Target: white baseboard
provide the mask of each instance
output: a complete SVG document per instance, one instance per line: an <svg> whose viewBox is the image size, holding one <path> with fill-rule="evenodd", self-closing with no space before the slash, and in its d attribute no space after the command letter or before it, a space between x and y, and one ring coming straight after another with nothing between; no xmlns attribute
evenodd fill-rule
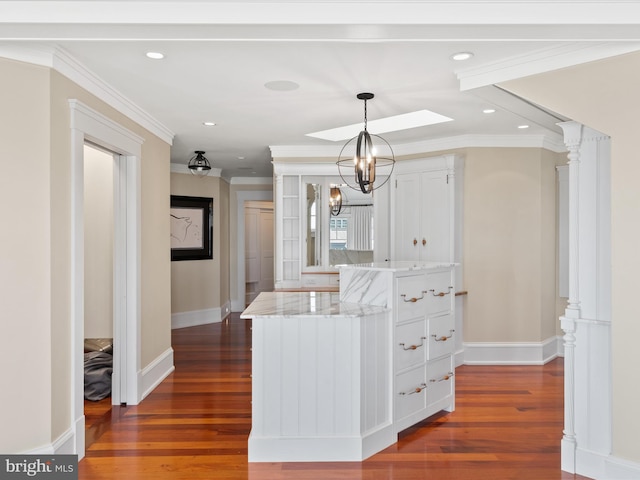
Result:
<svg viewBox="0 0 640 480"><path fill-rule="evenodd" d="M617 458L613 456L609 456L606 460L605 465L605 472L601 479L602 480L636 480L640 478L640 464Z"/></svg>
<svg viewBox="0 0 640 480"><path fill-rule="evenodd" d="M231 302L231 306L232 312L240 312L244 311L245 307L245 301L243 300L232 300Z"/></svg>
<svg viewBox="0 0 640 480"><path fill-rule="evenodd" d="M575 451L575 473L584 476L600 480L635 480L640 479L640 464L625 460L609 455L603 455L599 453L577 448Z"/></svg>
<svg viewBox="0 0 640 480"><path fill-rule="evenodd" d="M141 400L147 396L169 375L175 370L173 358L173 348L169 348L155 359L141 371L141 387L142 392Z"/></svg>
<svg viewBox="0 0 640 480"><path fill-rule="evenodd" d="M562 344L561 337L554 336L542 342L516 343L485 343L481 342L475 343L464 343L464 364L492 365L542 365L561 355L561 350Z"/></svg>
<svg viewBox="0 0 640 480"><path fill-rule="evenodd" d="M44 455L67 454L75 454L75 437L73 429L70 428L51 443L23 452L20 454L31 455Z"/></svg>
<svg viewBox="0 0 640 480"><path fill-rule="evenodd" d="M171 328L176 329L221 322L223 317L222 314L224 308L229 309L228 303L220 309L220 307L208 309L176 313L172 314L171 323Z"/></svg>

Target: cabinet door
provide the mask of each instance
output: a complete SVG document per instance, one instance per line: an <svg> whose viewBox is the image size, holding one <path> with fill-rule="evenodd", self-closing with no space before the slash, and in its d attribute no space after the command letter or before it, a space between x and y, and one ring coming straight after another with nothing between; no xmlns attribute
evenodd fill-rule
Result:
<svg viewBox="0 0 640 480"><path fill-rule="evenodd" d="M415 261L420 260L420 251L422 247L419 242L420 232L420 212L421 208L420 195L420 175L411 173L397 175L395 193L396 199L394 217L395 224L394 239L394 260L402 260Z"/></svg>
<svg viewBox="0 0 640 480"><path fill-rule="evenodd" d="M452 247L451 240L451 206L450 189L448 184L446 171L435 171L421 174L421 222L421 228L419 242L421 254L420 260L431 262L452 262L451 251Z"/></svg>

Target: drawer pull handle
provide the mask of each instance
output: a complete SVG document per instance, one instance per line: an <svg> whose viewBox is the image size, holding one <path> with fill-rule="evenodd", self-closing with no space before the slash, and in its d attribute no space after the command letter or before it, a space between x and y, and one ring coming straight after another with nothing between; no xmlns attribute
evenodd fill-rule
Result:
<svg viewBox="0 0 640 480"><path fill-rule="evenodd" d="M449 336L441 336L439 337L435 334L430 335L435 339L436 342L442 342L446 341L451 338L452 338L453 334L455 331L456 330L452 329L448 332L450 332Z"/></svg>
<svg viewBox="0 0 640 480"><path fill-rule="evenodd" d="M414 303L418 301L423 299L425 294L428 292L426 291L422 291L421 294L422 294L420 298L413 297L409 299L406 298L406 294L401 294L401 298L402 297L404 302L407 303Z"/></svg>
<svg viewBox="0 0 640 480"><path fill-rule="evenodd" d="M440 292L436 294L434 289L429 290L432 294L434 296L438 297L442 297L446 295L450 294L453 288L454 287L450 286L448 288L448 292Z"/></svg>
<svg viewBox="0 0 640 480"><path fill-rule="evenodd" d="M427 385L424 383L423 382L420 386L408 392L400 392L399 395L406 396L404 395L409 395L422 392L423 390L427 388Z"/></svg>
<svg viewBox="0 0 640 480"><path fill-rule="evenodd" d="M423 346L424 344L424 339L425 341L426 337L421 337L421 343L418 345L412 345L408 347L405 347L405 343L399 343L400 346L406 351L411 350L415 350L418 348Z"/></svg>
<svg viewBox="0 0 640 480"><path fill-rule="evenodd" d="M444 376L439 379L431 379L430 382L433 383L450 380L449 379L454 376L454 374L453 372L449 372L449 373L444 375Z"/></svg>

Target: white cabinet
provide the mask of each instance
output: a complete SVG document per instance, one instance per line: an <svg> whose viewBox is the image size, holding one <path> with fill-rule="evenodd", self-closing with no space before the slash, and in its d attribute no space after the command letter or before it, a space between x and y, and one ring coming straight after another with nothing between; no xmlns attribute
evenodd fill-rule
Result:
<svg viewBox="0 0 640 480"><path fill-rule="evenodd" d="M453 356L455 343L453 275L453 267L446 267L442 269L428 270L419 274L400 272L395 272L394 305L392 309L395 322L393 347L394 355L395 396L394 423L396 431L400 431L443 409L450 411L454 410L454 379Z"/></svg>
<svg viewBox="0 0 640 480"><path fill-rule="evenodd" d="M340 301L381 306L391 309L393 322L391 349L393 368L393 391L394 429L397 433L441 410L453 411L455 404L455 388L454 354L457 333L455 323L454 265L449 264L402 262L389 262L363 267L340 267Z"/></svg>
<svg viewBox="0 0 640 480"><path fill-rule="evenodd" d="M448 192L449 188L447 171L436 171L423 173L406 173L397 175L395 184L396 206L396 227L394 231L395 259L400 260L429 261L444 261L450 259L450 218L451 204Z"/></svg>
<svg viewBox="0 0 640 480"><path fill-rule="evenodd" d="M397 162L392 183L391 202L391 259L395 261L434 262L455 263L455 276L454 293L463 293L465 289L463 285L462 229L463 225L463 184L464 162L461 156L452 154ZM455 365L463 364L464 352L462 333L464 297L460 296L456 299L455 328L457 332Z"/></svg>
<svg viewBox="0 0 640 480"><path fill-rule="evenodd" d="M428 262L459 262L459 252L456 243L456 227L461 228L461 223L458 219L460 208L462 159L455 155L445 155L426 159L398 162L394 176L392 199L392 259ZM456 187L456 179L460 183Z"/></svg>

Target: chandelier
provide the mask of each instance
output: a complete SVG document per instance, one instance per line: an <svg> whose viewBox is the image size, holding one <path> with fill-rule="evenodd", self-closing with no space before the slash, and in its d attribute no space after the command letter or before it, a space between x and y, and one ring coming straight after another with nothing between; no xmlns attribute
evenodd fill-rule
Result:
<svg viewBox="0 0 640 480"><path fill-rule="evenodd" d="M339 187L335 186L330 188L330 198L329 196L330 204L330 212L332 216L338 216L342 210L343 198L342 193Z"/></svg>
<svg viewBox="0 0 640 480"><path fill-rule="evenodd" d="M188 167L191 173L198 176L206 176L211 169L210 163L206 157L204 157L204 151L195 151L195 155L189 160Z"/></svg>
<svg viewBox="0 0 640 480"><path fill-rule="evenodd" d="M374 98L374 93L358 93L357 98L364 101L364 128L357 136L350 139L342 148L337 162L339 173L346 185L365 194L369 193L385 184L389 179L395 163L393 151L389 143L383 137L367 132L367 101ZM383 182L374 185L377 176L387 175Z"/></svg>

